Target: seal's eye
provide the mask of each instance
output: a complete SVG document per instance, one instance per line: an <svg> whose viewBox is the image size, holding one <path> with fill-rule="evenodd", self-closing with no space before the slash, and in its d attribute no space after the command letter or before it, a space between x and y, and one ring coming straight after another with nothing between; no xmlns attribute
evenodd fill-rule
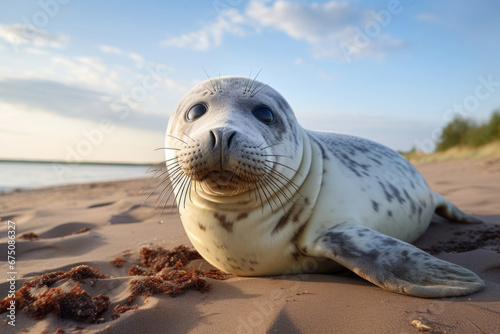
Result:
<svg viewBox="0 0 500 334"><path fill-rule="evenodd" d="M206 106L202 104L196 104L189 109L186 115L187 120L189 121L193 121L197 119L203 115L207 110Z"/></svg>
<svg viewBox="0 0 500 334"><path fill-rule="evenodd" d="M254 116L262 122L269 125L274 123L275 121L275 117L273 112L269 107L265 106L260 106L252 112Z"/></svg>

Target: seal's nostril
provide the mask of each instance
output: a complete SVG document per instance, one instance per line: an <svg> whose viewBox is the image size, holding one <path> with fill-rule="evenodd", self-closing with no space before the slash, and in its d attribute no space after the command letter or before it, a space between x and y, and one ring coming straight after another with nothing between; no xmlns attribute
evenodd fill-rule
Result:
<svg viewBox="0 0 500 334"><path fill-rule="evenodd" d="M227 148L230 148L232 142L236 134L236 131L233 131L229 133L227 140Z"/></svg>
<svg viewBox="0 0 500 334"><path fill-rule="evenodd" d="M215 131L214 130L210 130L210 143L213 148L215 148L217 144L217 135Z"/></svg>
<svg viewBox="0 0 500 334"><path fill-rule="evenodd" d="M209 131L209 144L211 148L217 151L226 149L230 148L234 140L237 131L231 130L226 130L226 132L224 128L217 128Z"/></svg>

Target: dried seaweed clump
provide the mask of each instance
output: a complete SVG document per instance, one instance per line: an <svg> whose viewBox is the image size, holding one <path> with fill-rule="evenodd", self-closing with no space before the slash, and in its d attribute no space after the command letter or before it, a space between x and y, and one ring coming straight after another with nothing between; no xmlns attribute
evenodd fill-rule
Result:
<svg viewBox="0 0 500 334"><path fill-rule="evenodd" d="M17 309L21 309L30 316L39 319L44 318L48 313L53 313L61 317L75 320L95 323L103 320L102 316L108 308L110 304L109 297L102 295L92 297L86 292L80 288L80 283L87 279L94 279L105 278L105 276L88 266L80 266L72 268L69 272L59 271L46 274L24 283L22 287L13 294ZM66 279L70 279L78 283L71 290L66 292L61 287L53 288L48 287L57 282ZM5 312L10 304L10 298L6 298L0 301L0 313ZM40 288L44 286L47 288L43 292L36 294L32 294L32 288Z"/></svg>
<svg viewBox="0 0 500 334"><path fill-rule="evenodd" d="M51 312L62 318L70 319L82 322L89 322L94 323L103 321L103 315L110 305L109 297L103 295L99 295L95 297L91 297L88 293L80 288L80 284L78 282L70 291L66 292L62 291L62 288L49 288L40 294L29 304L24 308L24 312L37 319L43 318Z"/></svg>
<svg viewBox="0 0 500 334"><path fill-rule="evenodd" d="M93 297L80 287L80 283L84 283L88 279L95 280L107 277L87 265L81 265L73 268L67 272L62 270L45 274L24 283L14 296L17 309L21 309L30 316L40 319L52 313L60 317L88 323L100 323L105 321L104 314L108 309L111 303L109 296L100 295ZM140 250L141 264L132 266L129 270L129 275L143 275L147 276L130 282L130 288L131 294L126 303L131 304L137 296L149 296L154 294L163 293L174 297L188 290L209 291L211 284L203 278L222 280L229 276L218 270L184 270L183 267L192 260L201 259L200 254L181 245L172 250L167 250L162 248L152 249L145 247ZM137 309L138 305L116 305L110 318L115 319L125 312ZM62 280L71 280L77 283L68 291L63 291L62 287L51 288L50 286ZM0 313L5 312L10 304L10 299L6 298L0 301ZM124 257L130 254L126 254L111 261L118 267L123 266L125 262ZM170 268L168 272L163 272L163 268Z"/></svg>
<svg viewBox="0 0 500 334"><path fill-rule="evenodd" d="M119 268L123 267L126 261L125 260L123 256L114 258L110 261L115 267Z"/></svg>
<svg viewBox="0 0 500 334"><path fill-rule="evenodd" d="M463 231L458 231L454 233L455 237L432 246L429 248L424 250L434 255L444 252L449 253L458 253L470 251L481 248L490 249L500 253L500 225L485 225L475 229L467 229ZM462 240L464 235L467 239Z"/></svg>
<svg viewBox="0 0 500 334"><path fill-rule="evenodd" d="M126 259L128 259L132 253L131 251L124 251L121 256L114 258L111 260L110 261L115 267L120 268L124 266L127 261Z"/></svg>
<svg viewBox="0 0 500 334"><path fill-rule="evenodd" d="M143 247L140 251L141 263L143 267L150 268L152 269L153 273L157 273L166 268L174 267L178 268L182 267L193 260L202 259L201 255L196 250L190 250L187 246L181 245L171 250L167 250L161 247L155 249L151 249L147 247ZM148 270L144 272L149 274Z"/></svg>
<svg viewBox="0 0 500 334"><path fill-rule="evenodd" d="M19 236L18 235L18 239L25 240L29 240L31 241L40 239L40 238L36 233L32 232L27 232L29 233L25 233Z"/></svg>
<svg viewBox="0 0 500 334"><path fill-rule="evenodd" d="M170 251L160 247L156 249L150 249L144 246L140 252L141 262L142 266L133 265L129 270L129 275L147 275L148 277L141 279L132 281L130 284L131 295L128 300L130 304L138 295L147 296L160 293L164 293L173 297L187 290L194 290L202 292L209 291L211 284L202 278L204 277L219 280L227 279L228 275L218 270L183 270L184 265L188 264L191 260L202 259L198 252L194 250L190 250L185 246L181 245ZM163 274L158 274L165 268L171 268L170 272Z"/></svg>
<svg viewBox="0 0 500 334"><path fill-rule="evenodd" d="M120 314L122 314L130 310L134 310L137 309L138 305L131 306L123 305L116 305L116 306L113 311L113 313L111 317L113 320L119 318L120 316Z"/></svg>
<svg viewBox="0 0 500 334"><path fill-rule="evenodd" d="M86 265L81 265L71 269L67 272L63 271L63 270L46 274L24 283L29 285L31 287L49 286L59 281L66 279L70 279L76 282L82 282L84 283L86 279L102 279L107 277L96 270Z"/></svg>
<svg viewBox="0 0 500 334"><path fill-rule="evenodd" d="M130 303L139 295L148 296L160 293L164 293L173 297L189 289L204 292L209 291L211 284L201 278L197 272L193 270L186 271L182 270L173 270L167 274L147 277L140 280L135 280L130 283L131 296L129 298L127 302Z"/></svg>

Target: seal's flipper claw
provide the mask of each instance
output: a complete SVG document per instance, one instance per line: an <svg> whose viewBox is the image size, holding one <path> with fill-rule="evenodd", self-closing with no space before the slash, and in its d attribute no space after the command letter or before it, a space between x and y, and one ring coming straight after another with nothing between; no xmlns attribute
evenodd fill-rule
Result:
<svg viewBox="0 0 500 334"><path fill-rule="evenodd" d="M328 229L316 240L314 249L317 256L324 256L332 259L374 284L390 291L420 297L435 298L467 295L482 290L484 286L483 282L476 274L460 266L436 258L428 254L412 245L360 225L341 224Z"/></svg>

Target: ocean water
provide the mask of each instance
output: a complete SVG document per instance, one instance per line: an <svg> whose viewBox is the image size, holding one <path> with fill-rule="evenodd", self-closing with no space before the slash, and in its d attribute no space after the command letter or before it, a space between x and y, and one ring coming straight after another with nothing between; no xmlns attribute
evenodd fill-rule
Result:
<svg viewBox="0 0 500 334"><path fill-rule="evenodd" d="M122 165L80 164L47 163L27 162L0 162L0 190L27 189L46 187L60 185L76 184L92 182L121 180L151 176L151 173L147 173L148 166Z"/></svg>

